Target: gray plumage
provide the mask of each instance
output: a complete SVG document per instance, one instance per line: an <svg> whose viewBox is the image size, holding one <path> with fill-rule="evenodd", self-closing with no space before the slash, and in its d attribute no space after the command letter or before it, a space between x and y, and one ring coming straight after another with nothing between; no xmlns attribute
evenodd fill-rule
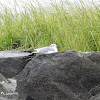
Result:
<svg viewBox="0 0 100 100"><path fill-rule="evenodd" d="M57 45L55 44L51 44L50 46L42 47L43 48L34 49L32 53L33 53L46 54L58 52Z"/></svg>

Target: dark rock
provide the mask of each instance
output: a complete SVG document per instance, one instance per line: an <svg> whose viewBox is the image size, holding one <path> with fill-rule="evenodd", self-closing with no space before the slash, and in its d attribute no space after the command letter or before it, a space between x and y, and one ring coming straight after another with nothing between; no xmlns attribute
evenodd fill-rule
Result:
<svg viewBox="0 0 100 100"><path fill-rule="evenodd" d="M89 91L91 94L91 95L96 96L94 95L100 94L100 85L98 86L96 86Z"/></svg>
<svg viewBox="0 0 100 100"><path fill-rule="evenodd" d="M2 73L6 78L10 78L16 76L18 74L20 73L18 72L21 72L27 63L30 59L30 55L29 57L30 53L24 53L20 51L16 51L12 50L14 51L0 51L0 73Z"/></svg>
<svg viewBox="0 0 100 100"><path fill-rule="evenodd" d="M29 96L28 97L27 95L26 100L35 100Z"/></svg>
<svg viewBox="0 0 100 100"><path fill-rule="evenodd" d="M19 96L18 100L25 100L27 97L28 96L34 100L87 100L92 96L90 92L90 90L94 87L99 85L100 83L100 62L96 60L97 61L92 60L92 55L94 54L87 54L81 53L75 50L73 51L64 51L56 53L50 54L39 55L31 60L25 67L23 71L19 74L17 83L17 90L19 94ZM98 56L98 59L100 59L100 56L96 55ZM99 53L100 55L100 52L98 52Z"/></svg>
<svg viewBox="0 0 100 100"><path fill-rule="evenodd" d="M91 52L91 53L88 57L89 59L96 63L100 63L100 52L98 51L94 51L96 52Z"/></svg>
<svg viewBox="0 0 100 100"><path fill-rule="evenodd" d="M100 94L98 94L96 95L91 97L89 100L100 100Z"/></svg>

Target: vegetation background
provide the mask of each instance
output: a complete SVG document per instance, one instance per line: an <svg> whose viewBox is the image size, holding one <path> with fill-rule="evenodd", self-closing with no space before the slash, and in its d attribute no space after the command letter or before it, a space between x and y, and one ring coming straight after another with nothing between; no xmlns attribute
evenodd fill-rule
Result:
<svg viewBox="0 0 100 100"><path fill-rule="evenodd" d="M17 13L16 6L18 6L16 1L14 2L15 6L14 5L13 12L6 7L1 4L0 3L0 7L2 7L3 12L0 12L0 50L6 50L18 48L19 49L38 48L40 47L47 46L53 43L58 44L56 45L60 46L59 51L64 50L70 50L77 49L77 50L85 52L86 51L100 51L100 10L99 6L95 5L93 1L92 4L93 5L86 6L85 3L80 0L80 2L81 6L77 4L72 4L66 0L63 5L63 2L61 2L61 5L59 5L52 3L48 9L46 9L40 5L38 1L38 8L34 7L35 6L31 3L25 4L23 7L24 10Z"/></svg>

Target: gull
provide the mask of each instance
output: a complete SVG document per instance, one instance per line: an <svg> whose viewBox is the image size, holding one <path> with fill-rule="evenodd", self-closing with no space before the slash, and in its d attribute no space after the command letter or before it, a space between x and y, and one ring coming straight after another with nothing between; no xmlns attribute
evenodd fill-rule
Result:
<svg viewBox="0 0 100 100"><path fill-rule="evenodd" d="M55 44L50 44L52 45L40 48L34 49L32 53L43 54L47 54L59 52L58 51L57 47L59 47Z"/></svg>

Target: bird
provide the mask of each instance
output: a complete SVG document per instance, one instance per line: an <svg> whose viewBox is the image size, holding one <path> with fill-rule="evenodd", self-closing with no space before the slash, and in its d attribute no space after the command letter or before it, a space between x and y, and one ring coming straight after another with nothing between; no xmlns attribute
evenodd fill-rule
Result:
<svg viewBox="0 0 100 100"><path fill-rule="evenodd" d="M32 53L43 54L47 54L59 52L58 51L57 47L60 47L55 44L51 44L50 46L43 47L41 48L33 49Z"/></svg>

